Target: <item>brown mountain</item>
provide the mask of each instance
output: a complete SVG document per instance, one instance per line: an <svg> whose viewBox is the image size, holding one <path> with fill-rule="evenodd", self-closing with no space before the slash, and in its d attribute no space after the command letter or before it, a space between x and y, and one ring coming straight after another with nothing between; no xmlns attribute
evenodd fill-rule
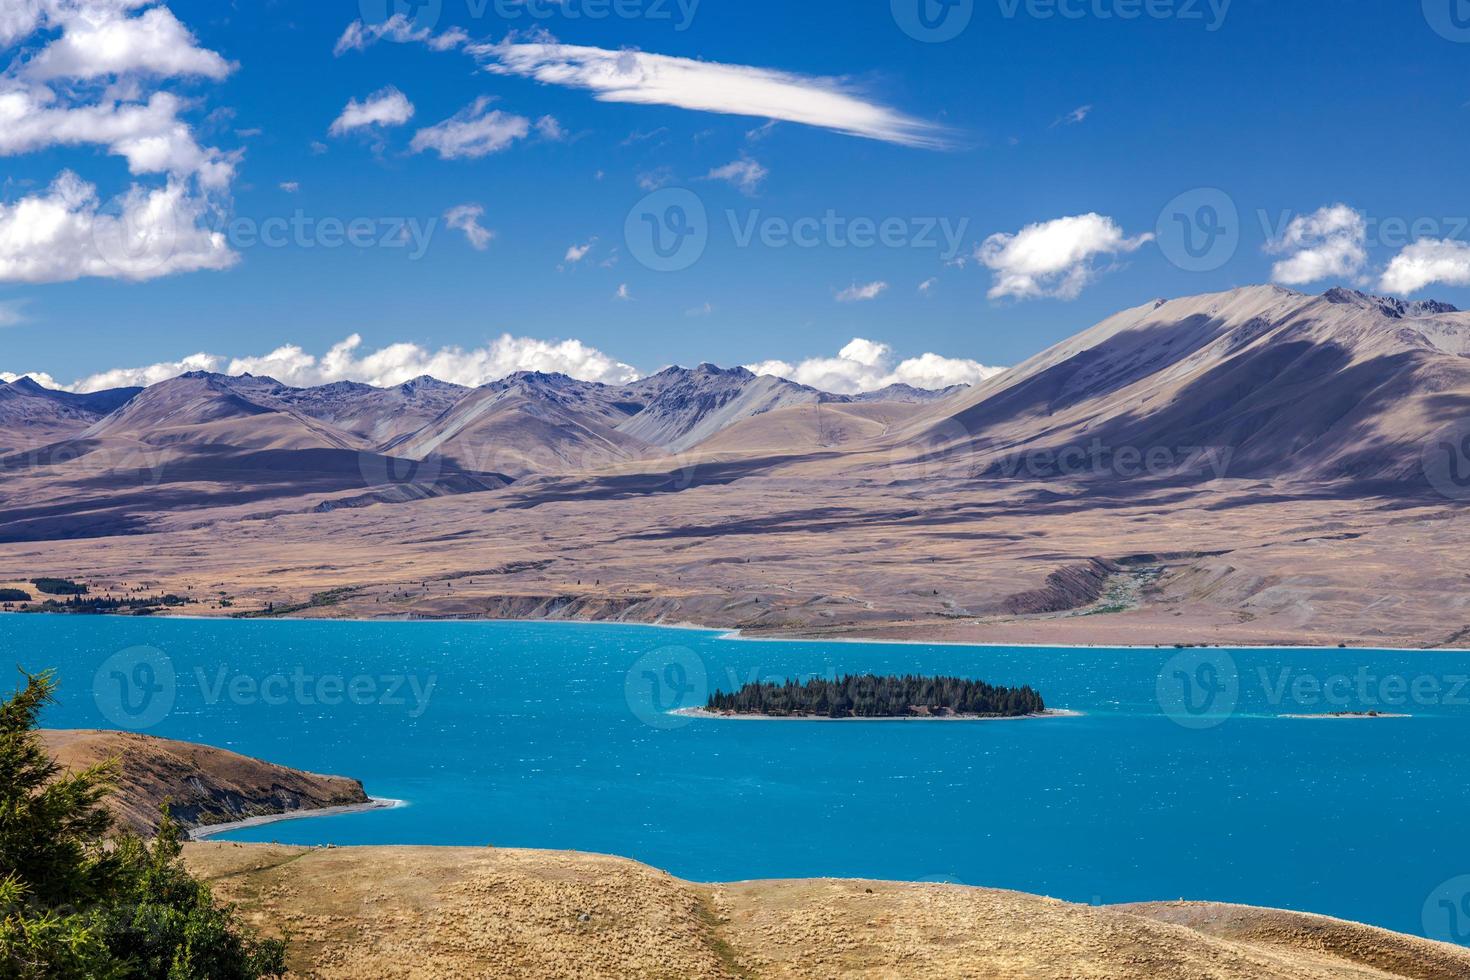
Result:
<svg viewBox="0 0 1470 980"><path fill-rule="evenodd" d="M1407 304L1338 288L1316 297L1269 285L1151 304L1124 311L951 400L890 443L922 472L955 477L1131 479L1274 478L1395 493L1423 489L1425 444L1437 430L1470 414L1470 315L1440 304Z"/></svg>
<svg viewBox="0 0 1470 980"><path fill-rule="evenodd" d="M0 457L62 440L77 434L134 398L142 389L137 387L106 390L87 394L76 394L44 388L27 376L10 383L0 382Z"/></svg>

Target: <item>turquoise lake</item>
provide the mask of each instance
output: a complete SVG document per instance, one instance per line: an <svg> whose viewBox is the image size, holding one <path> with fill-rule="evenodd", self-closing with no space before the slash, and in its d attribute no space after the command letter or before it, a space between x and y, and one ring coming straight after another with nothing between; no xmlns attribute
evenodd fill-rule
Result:
<svg viewBox="0 0 1470 980"><path fill-rule="evenodd" d="M1469 653L1314 650L1049 649L728 640L711 631L569 624L216 621L0 615L0 650L6 663L57 670L63 687L47 726L125 728L216 745L294 767L358 777L372 795L406 800L397 810L279 822L227 837L296 843L493 845L585 850L629 856L693 880L826 876L955 881L1103 903L1185 897L1309 910L1464 943L1470 905ZM1036 687L1051 706L1086 712L1082 717L994 722L816 722L682 719L665 712L750 680L834 675L851 672L950 674ZM1411 713L1411 719L1293 720L1283 714L1365 710Z"/></svg>

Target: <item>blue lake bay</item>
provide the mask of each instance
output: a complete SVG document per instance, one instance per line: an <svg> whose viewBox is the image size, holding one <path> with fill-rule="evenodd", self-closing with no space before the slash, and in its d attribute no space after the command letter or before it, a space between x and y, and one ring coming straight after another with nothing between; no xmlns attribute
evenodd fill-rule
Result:
<svg viewBox="0 0 1470 980"><path fill-rule="evenodd" d="M118 728L148 700L126 686L144 684L172 701L145 733L217 745L294 767L354 776L374 795L408 801L401 809L275 823L226 836L297 843L487 845L585 850L624 855L696 880L826 876L945 880L1107 903L1184 897L1309 910L1423 935L1446 882L1470 873L1470 784L1463 772L1470 731L1470 653L1321 650L1048 649L728 640L716 632L575 624L216 621L0 615L0 649L7 661L32 670L56 667L63 687L47 726ZM852 672L951 674L1038 688L1050 706L1085 711L1084 717L997 722L812 723L674 719L664 710L748 681ZM1412 714L1411 719L1291 720L1281 715L1367 709ZM1194 682L1214 698L1213 713L1170 698L1171 685Z"/></svg>

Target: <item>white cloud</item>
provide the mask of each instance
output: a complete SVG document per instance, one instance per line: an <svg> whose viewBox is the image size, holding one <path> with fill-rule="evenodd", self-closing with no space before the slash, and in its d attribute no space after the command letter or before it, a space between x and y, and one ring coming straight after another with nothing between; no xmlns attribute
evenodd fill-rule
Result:
<svg viewBox="0 0 1470 980"><path fill-rule="evenodd" d="M543 139L554 142L558 142L566 139L567 135L560 123L553 116L545 115L536 120L535 127L538 133Z"/></svg>
<svg viewBox="0 0 1470 980"><path fill-rule="evenodd" d="M583 260L594 246L598 238L593 237L584 244L574 244L568 247L564 256L564 263L574 264Z"/></svg>
<svg viewBox="0 0 1470 980"><path fill-rule="evenodd" d="M294 194L300 191L300 182L290 181L289 181L279 183L279 188L286 193Z"/></svg>
<svg viewBox="0 0 1470 980"><path fill-rule="evenodd" d="M1286 285L1300 285L1326 279L1355 279L1367 264L1366 239L1366 221L1361 213L1343 204L1336 204L1293 219L1283 231L1265 245L1267 253L1288 256L1272 266L1272 281Z"/></svg>
<svg viewBox="0 0 1470 980"><path fill-rule="evenodd" d="M921 294L929 294L932 289L939 281L937 277L930 277L919 284L917 288Z"/></svg>
<svg viewBox="0 0 1470 980"><path fill-rule="evenodd" d="M404 124L412 118L415 112L414 106L400 90L390 85L374 93L361 102L352 97L341 114L332 124L329 130L330 135L340 136L356 129L374 126L386 127Z"/></svg>
<svg viewBox="0 0 1470 980"><path fill-rule="evenodd" d="M11 383L27 376L42 386L54 390L69 390L50 375L44 372L28 372L17 374L0 371L0 382Z"/></svg>
<svg viewBox="0 0 1470 980"><path fill-rule="evenodd" d="M35 283L71 281L86 276L140 281L187 271L229 268L239 259L222 234L202 227L208 205L190 193L184 183L172 181L165 187L152 190L136 187L104 209L100 204L95 187L70 172L63 172L46 192L21 198L13 204L0 204L0 280Z"/></svg>
<svg viewBox="0 0 1470 980"><path fill-rule="evenodd" d="M121 386L154 384L190 371L208 371L269 376L291 386L308 386L343 381L355 381L386 387L395 386L424 375L467 386L479 386L521 371L559 372L584 381L624 384L641 376L639 371L578 340L547 341L504 334L488 345L470 350L449 346L432 351L412 343L396 343L363 355L361 337L353 334L319 357L289 343L261 356L228 358L201 352L176 361L97 373L69 386L67 390L86 392Z"/></svg>
<svg viewBox="0 0 1470 980"><path fill-rule="evenodd" d="M823 390L841 394L853 394L881 389L893 384L907 384L918 388L939 389L958 384L976 384L1001 372L1003 368L989 367L972 360L951 358L929 353L894 364L892 348L888 345L856 337L833 358L810 358L795 365L778 359L745 366L755 374L770 374Z"/></svg>
<svg viewBox="0 0 1470 980"><path fill-rule="evenodd" d="M759 189L759 185L768 175L768 170L758 162L745 156L725 165L711 170L706 176L706 180L725 180L747 195L754 195Z"/></svg>
<svg viewBox="0 0 1470 980"><path fill-rule="evenodd" d="M52 146L93 144L106 146L110 152L126 159L133 174L166 173L179 177L197 175L202 185L219 190L233 179L235 156L197 145L188 126L178 118L185 104L171 93L154 93L146 103L106 102L73 107L62 104L60 98L47 87L0 82L0 157L40 151Z"/></svg>
<svg viewBox="0 0 1470 980"><path fill-rule="evenodd" d="M1435 284L1455 286L1470 286L1470 244L1452 239L1420 239L1405 248L1391 260L1381 279L1380 288L1392 293L1409 294Z"/></svg>
<svg viewBox="0 0 1470 980"><path fill-rule="evenodd" d="M1022 299L1045 297L1073 299L1099 274L1093 263L1096 257L1133 252L1154 238L1151 233L1128 238L1113 219L1092 213L1028 225L1015 234L999 233L992 235L976 248L974 258L994 272L994 282L987 295L993 299L1007 297Z"/></svg>
<svg viewBox="0 0 1470 980"><path fill-rule="evenodd" d="M875 281L864 284L853 284L837 293L835 297L838 302L846 302L869 301L875 299L889 287L885 281Z"/></svg>
<svg viewBox="0 0 1470 980"><path fill-rule="evenodd" d="M615 294L615 299L622 301L628 301L633 299L628 284L623 283L619 285Z"/></svg>
<svg viewBox="0 0 1470 980"><path fill-rule="evenodd" d="M486 62L486 70L497 74L530 77L542 83L592 91L599 101L674 106L691 110L740 115L799 123L866 138L916 147L939 148L947 145L946 133L937 126L869 100L849 81L741 65L724 64L636 51L544 43L507 43L471 45L465 49Z"/></svg>
<svg viewBox="0 0 1470 980"><path fill-rule="evenodd" d="M94 374L72 385L57 387L83 393L121 387L148 386L193 371L220 371L224 360L217 356L200 352L173 362L165 362L138 368L115 369Z"/></svg>
<svg viewBox="0 0 1470 980"><path fill-rule="evenodd" d="M141 280L183 271L226 268L237 260L222 238L204 228L204 219L214 217L234 178L240 154L200 145L182 115L192 104L170 93L148 90L160 78L182 76L223 79L235 68L217 54L203 49L166 6L147 0L11 0L0 4L0 39L8 46L20 41L20 54L0 76L0 158L63 147L96 145L125 160L132 175L163 175L164 186L133 184L105 204L94 186L64 170L47 189L0 206L0 281L55 282L93 276Z"/></svg>
<svg viewBox="0 0 1470 980"><path fill-rule="evenodd" d="M381 40L397 43L422 43L436 51L450 50L467 42L470 36L457 26L437 35L427 28L414 29L407 16L400 13L392 16L382 23L370 25L358 20L350 23L334 46L334 55L339 57L350 51L362 51Z"/></svg>
<svg viewBox="0 0 1470 980"><path fill-rule="evenodd" d="M487 108L492 100L488 97L480 97L473 104L451 118L433 126L419 131L414 137L411 145L414 153L433 149L444 159L476 159L503 150L519 139L524 139L530 132L531 122L525 117Z"/></svg>
<svg viewBox="0 0 1470 980"><path fill-rule="evenodd" d="M479 220L484 214L484 206L467 204L454 207L444 213L446 224L449 228L462 231L473 248L482 251L486 250L495 233L481 225Z"/></svg>
<svg viewBox="0 0 1470 980"><path fill-rule="evenodd" d="M65 17L62 36L45 47L24 69L29 76L39 79L69 78L86 80L137 72L163 76L200 76L221 81L235 68L217 53L199 47L193 34L164 6L152 7L136 17L128 17L120 9L96 2L84 4L86 12Z"/></svg>
<svg viewBox="0 0 1470 980"><path fill-rule="evenodd" d="M1053 128L1065 124L1072 125L1079 124L1084 121L1093 110L1093 105L1082 105L1058 119L1052 124Z"/></svg>

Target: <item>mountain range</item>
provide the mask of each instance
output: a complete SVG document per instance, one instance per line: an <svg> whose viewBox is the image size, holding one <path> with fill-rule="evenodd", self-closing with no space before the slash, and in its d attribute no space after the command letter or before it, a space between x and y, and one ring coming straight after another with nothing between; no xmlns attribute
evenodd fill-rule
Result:
<svg viewBox="0 0 1470 980"><path fill-rule="evenodd" d="M67 395L22 380L0 389L0 569L20 568L27 543L47 542L43 574L62 575L102 559L121 583L151 568L150 580L184 593L199 586L184 566L271 606L298 604L327 585L353 590L352 613L665 619L756 629L923 629L949 638L951 622L972 622L956 638L1022 635L990 617L1059 616L1119 591L1132 617L1089 618L1087 641L1114 622L1163 633L1266 642L1352 626L1352 635L1428 643L1470 628L1453 559L1465 536L1452 518L1470 496L1470 315L1436 302L1411 303L1340 288L1316 295L1258 286L1141 305L1118 313L973 388L838 395L737 368L671 368L623 386L579 382L562 375L522 373L473 389L421 378L387 390L348 382L301 390L264 377L189 374L139 390ZM442 595L422 583L497 570ZM107 549L76 553L62 543L105 536ZM1384 576L1415 583L1383 596ZM189 560L153 559L165 544Z"/></svg>

